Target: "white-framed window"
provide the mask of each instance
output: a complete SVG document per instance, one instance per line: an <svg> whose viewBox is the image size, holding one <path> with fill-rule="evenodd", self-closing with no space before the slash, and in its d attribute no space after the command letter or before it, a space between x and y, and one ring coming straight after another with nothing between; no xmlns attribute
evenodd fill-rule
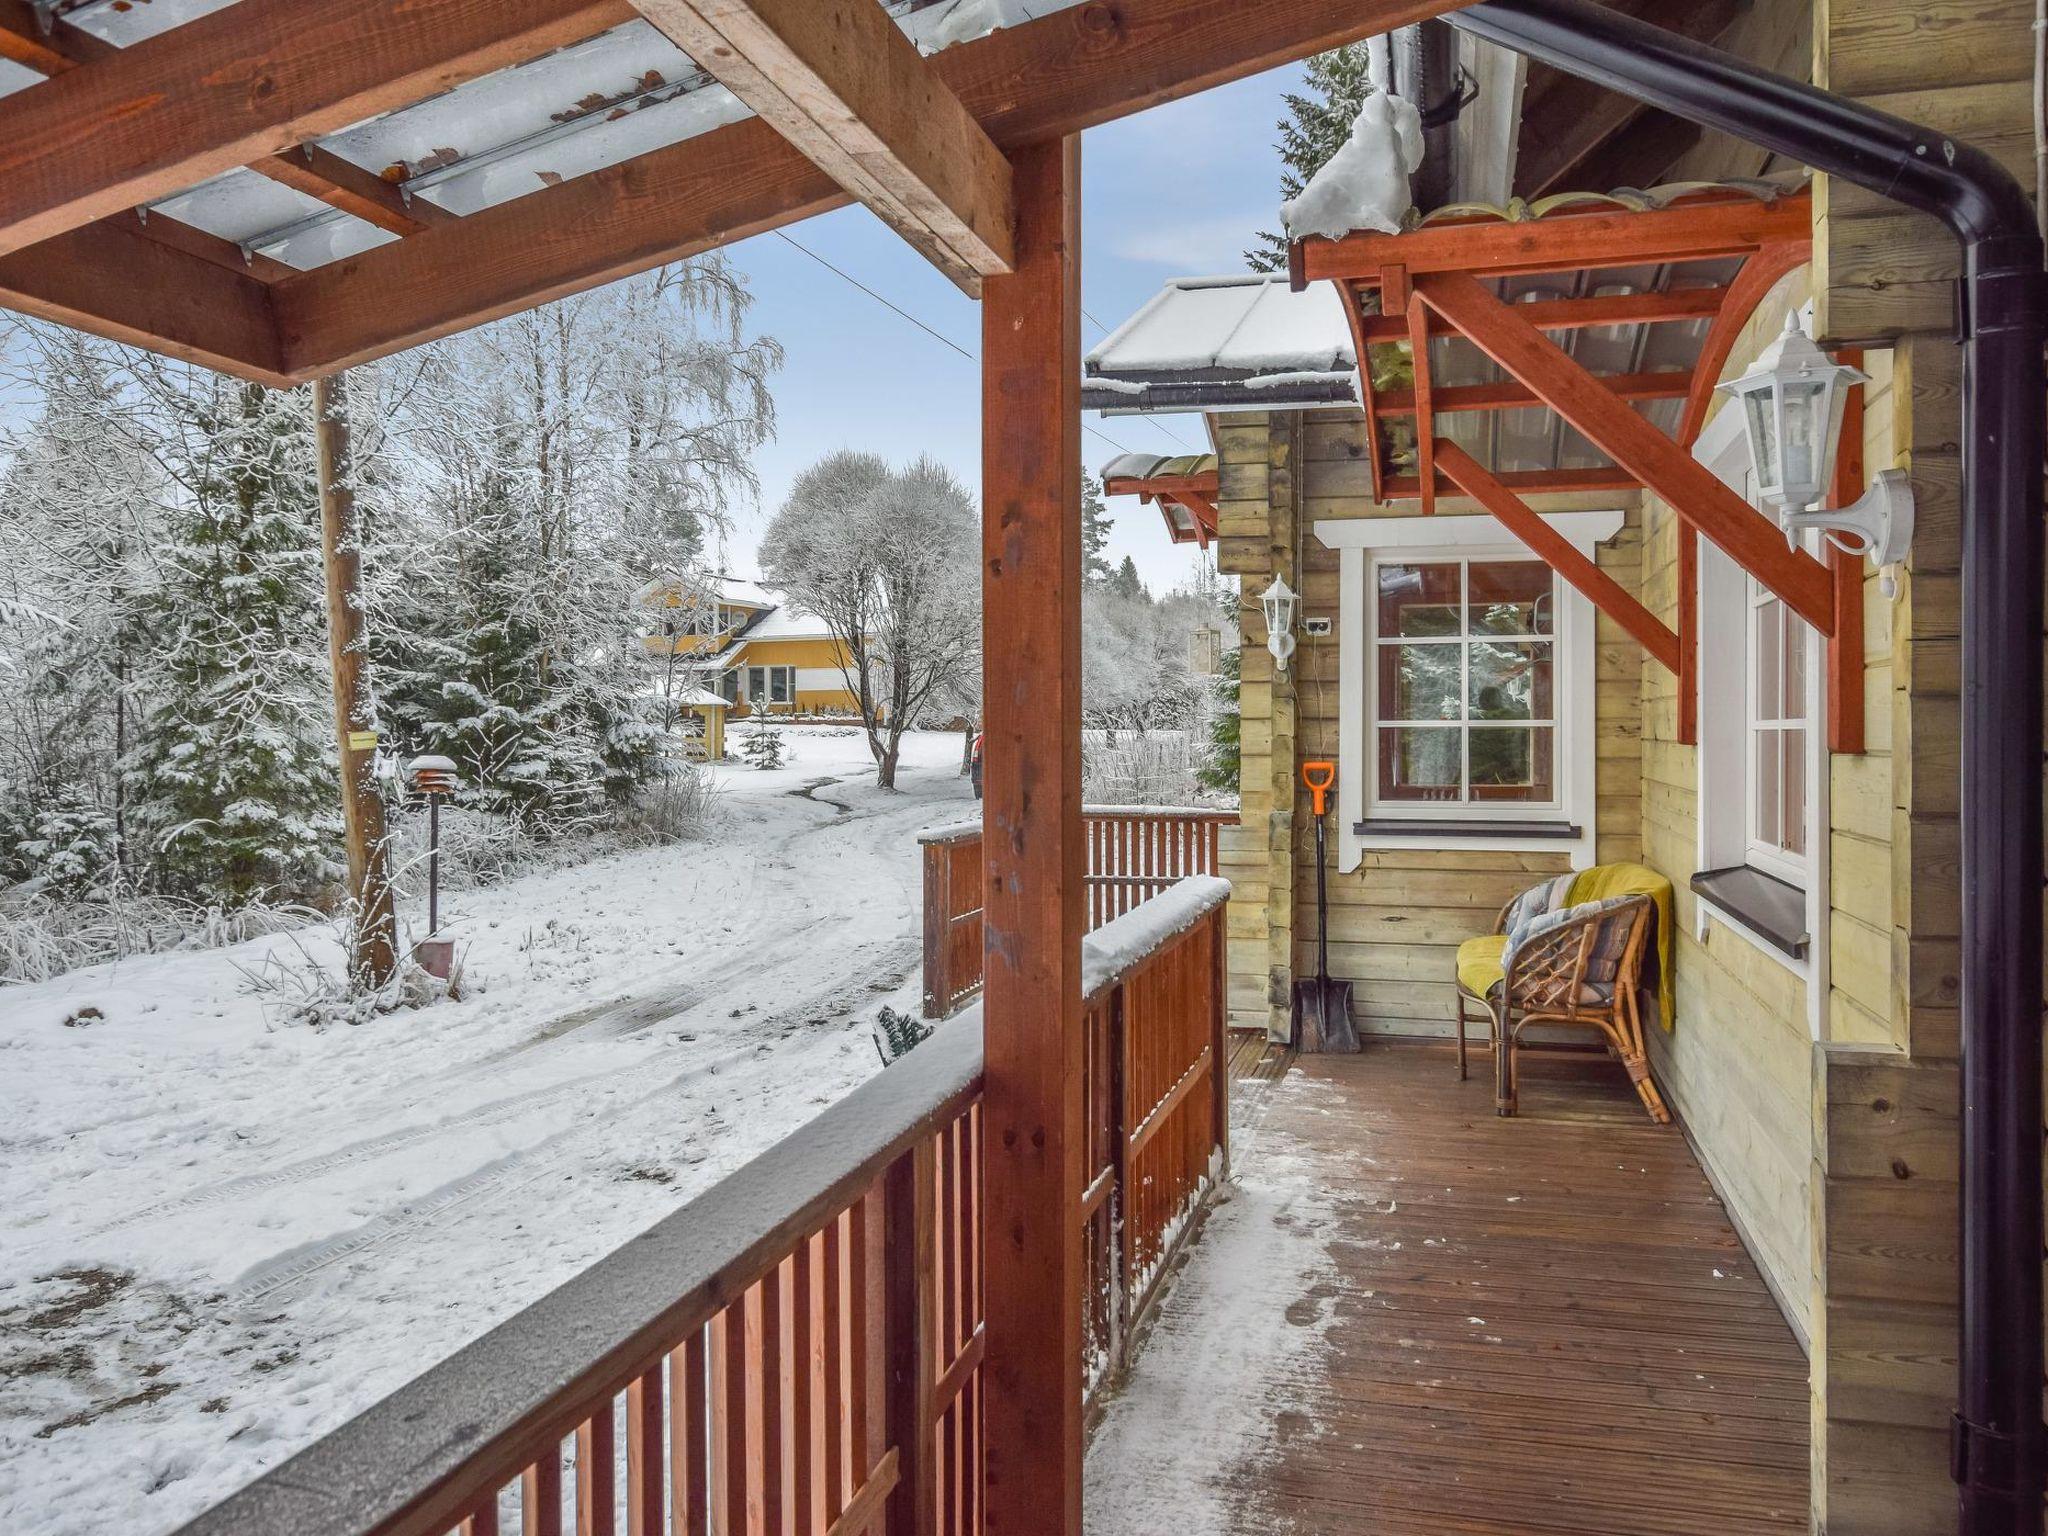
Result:
<svg viewBox="0 0 2048 1536"><path fill-rule="evenodd" d="M1490 516L1439 516L1332 520L1314 525L1319 542L1340 552L1337 845L1339 868L1354 869L1367 848L1428 848L1563 852L1580 868L1594 860L1596 615L1591 605ZM1610 511L1551 514L1544 519L1585 555L1621 530L1624 514ZM1296 688L1306 695L1332 682L1298 669Z"/></svg>
<svg viewBox="0 0 2048 1536"><path fill-rule="evenodd" d="M793 703L795 698L795 667L782 665L750 665L745 668L746 676L746 695L750 705L785 705Z"/></svg>
<svg viewBox="0 0 2048 1536"><path fill-rule="evenodd" d="M1695 932L1702 940L1715 924L1739 936L1808 982L1808 1025L1814 1038L1821 1038L1826 1023L1828 891L1828 756L1825 730L1825 639L1758 581L1702 536L1698 549L1698 827ZM1715 416L1695 446L1695 458L1755 505L1754 475L1737 410L1724 409Z"/></svg>
<svg viewBox="0 0 2048 1536"><path fill-rule="evenodd" d="M1366 787L1368 816L1401 817L1426 806L1434 814L1453 811L1487 819L1510 819L1562 808L1558 761L1557 617L1562 598L1555 574L1538 559L1383 556L1371 561L1368 623L1373 637L1369 675L1372 777Z"/></svg>
<svg viewBox="0 0 2048 1536"><path fill-rule="evenodd" d="M1745 856L1748 863L1802 888L1809 878L1810 800L1808 793L1808 719L1807 676L1814 634L1782 601L1753 577L1748 579L1745 672L1746 785Z"/></svg>

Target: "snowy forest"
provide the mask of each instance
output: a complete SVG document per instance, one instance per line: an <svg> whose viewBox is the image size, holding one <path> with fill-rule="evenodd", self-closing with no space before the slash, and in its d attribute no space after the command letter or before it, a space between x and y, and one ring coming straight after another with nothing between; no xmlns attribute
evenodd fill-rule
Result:
<svg viewBox="0 0 2048 1536"><path fill-rule="evenodd" d="M310 391L272 391L60 329L14 320L4 343L8 394L26 403L0 454L0 885L72 905L120 892L119 921L171 928L226 923L229 938L281 905L331 903L341 870L336 731L329 682ZM653 573L692 562L738 500L754 493L753 452L772 435L777 343L749 331L747 288L727 262L712 256L661 270L351 372L349 398L372 670L386 767L418 752L448 755L460 766L463 805L491 815L509 838L544 838L660 817L678 765L665 754L627 596Z"/></svg>

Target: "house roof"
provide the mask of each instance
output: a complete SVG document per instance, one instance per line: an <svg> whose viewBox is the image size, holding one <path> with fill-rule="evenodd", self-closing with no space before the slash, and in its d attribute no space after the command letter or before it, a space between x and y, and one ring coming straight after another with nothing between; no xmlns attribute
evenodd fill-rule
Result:
<svg viewBox="0 0 2048 1536"><path fill-rule="evenodd" d="M1355 355L1342 305L1326 284L1292 292L1285 273L1176 278L1092 350L1084 360L1083 407L1118 414L1166 410L1285 409L1358 405Z"/></svg>

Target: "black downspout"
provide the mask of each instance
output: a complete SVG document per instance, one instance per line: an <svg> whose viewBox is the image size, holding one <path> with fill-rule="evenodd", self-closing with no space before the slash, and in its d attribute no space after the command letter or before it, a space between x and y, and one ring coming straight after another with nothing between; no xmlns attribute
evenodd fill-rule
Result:
<svg viewBox="0 0 2048 1536"><path fill-rule="evenodd" d="M1952 1454L1962 1536L2040 1536L2043 1498L2043 1191L2042 1178L2043 622L2044 280L2036 216L2017 181L1982 151L1939 133L1756 67L1585 0L1485 0L1447 18L1468 32L1712 129L1743 139L1942 219L1962 243L1966 268L1959 295L1963 365L1962 828L1962 1129L1960 1398Z"/></svg>

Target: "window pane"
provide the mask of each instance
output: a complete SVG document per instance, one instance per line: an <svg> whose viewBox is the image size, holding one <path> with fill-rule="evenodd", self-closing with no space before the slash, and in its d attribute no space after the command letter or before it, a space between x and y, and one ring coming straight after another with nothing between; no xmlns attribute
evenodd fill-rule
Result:
<svg viewBox="0 0 2048 1536"><path fill-rule="evenodd" d="M1474 727L1470 733L1472 799L1484 802L1549 802L1554 800L1554 731L1549 728Z"/></svg>
<svg viewBox="0 0 2048 1536"><path fill-rule="evenodd" d="M771 702L784 703L791 702L792 669L785 667L771 668Z"/></svg>
<svg viewBox="0 0 2048 1536"><path fill-rule="evenodd" d="M1420 645L1386 645L1378 647L1380 670L1378 697L1379 718L1384 721L1459 721L1463 647L1457 643Z"/></svg>
<svg viewBox="0 0 2048 1536"><path fill-rule="evenodd" d="M1778 450L1774 398L1770 391L1763 391L1742 396L1747 411L1750 440L1755 456L1755 469L1766 485L1778 485L1777 460Z"/></svg>
<svg viewBox="0 0 2048 1536"><path fill-rule="evenodd" d="M1547 642L1475 642L1471 647L1470 672L1470 710L1472 719L1530 720L1552 718L1552 645Z"/></svg>
<svg viewBox="0 0 2048 1536"><path fill-rule="evenodd" d="M1454 636L1459 633L1460 567L1454 563L1423 565L1383 565L1378 568L1379 601L1378 634L1381 638Z"/></svg>
<svg viewBox="0 0 2048 1536"><path fill-rule="evenodd" d="M1379 770L1381 799L1404 801L1457 801L1460 797L1462 731L1456 728L1397 728L1380 730Z"/></svg>
<svg viewBox="0 0 2048 1536"><path fill-rule="evenodd" d="M1803 720L1806 714L1806 686L1805 665L1807 648L1805 630L1791 619L1780 604L1780 621L1782 630L1783 682L1781 702L1782 718L1790 720Z"/></svg>
<svg viewBox="0 0 2048 1536"><path fill-rule="evenodd" d="M1539 562L1520 561L1516 562L1474 562L1469 569L1468 626L1472 634L1523 635L1553 633L1555 621L1552 576L1548 567Z"/></svg>
<svg viewBox="0 0 2048 1536"><path fill-rule="evenodd" d="M1818 486L1818 456L1821 436L1830 424L1819 417L1826 390L1825 384L1819 381L1787 382L1784 387L1784 484L1788 487L1814 488Z"/></svg>
<svg viewBox="0 0 2048 1536"><path fill-rule="evenodd" d="M1752 835L1756 842L1769 846L1782 846L1781 777L1781 732L1774 730L1759 730L1754 733L1752 747L1755 819Z"/></svg>
<svg viewBox="0 0 2048 1536"><path fill-rule="evenodd" d="M1803 857L1806 853L1806 768L1805 733L1803 729L1790 729L1779 733L1782 745L1782 789L1781 802L1783 817L1781 845L1787 853Z"/></svg>
<svg viewBox="0 0 2048 1536"><path fill-rule="evenodd" d="M1761 721L1780 720L1781 686L1783 673L1781 604L1774 596L1754 606L1752 619L1754 680L1754 719Z"/></svg>

